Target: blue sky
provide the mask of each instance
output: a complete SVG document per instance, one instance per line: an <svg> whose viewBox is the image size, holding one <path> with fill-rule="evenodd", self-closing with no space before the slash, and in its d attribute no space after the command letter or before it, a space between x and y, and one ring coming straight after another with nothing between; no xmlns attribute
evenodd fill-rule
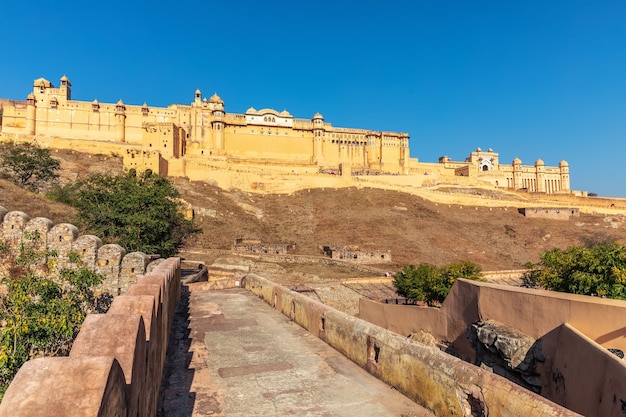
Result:
<svg viewBox="0 0 626 417"><path fill-rule="evenodd" d="M501 163L509 163L517 156L527 165L540 158L552 166L564 159L570 163L573 188L610 196L626 197L626 182L623 168L626 149L626 1L529 0L523 1L326 1L148 1L0 1L0 98L25 99L35 78L44 77L56 84L64 73L72 82L74 100L115 102L122 97L125 103L164 106L173 103L190 103L197 87L208 97L216 91L225 102L226 112L243 113L248 107L286 109L296 117L308 118L319 111L335 126L409 132L411 156L432 163L444 154L461 161L477 147L499 151Z"/></svg>

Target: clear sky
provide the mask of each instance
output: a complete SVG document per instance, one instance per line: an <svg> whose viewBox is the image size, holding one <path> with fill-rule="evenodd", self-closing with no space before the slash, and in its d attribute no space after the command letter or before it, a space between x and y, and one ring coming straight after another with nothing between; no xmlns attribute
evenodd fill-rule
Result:
<svg viewBox="0 0 626 417"><path fill-rule="evenodd" d="M463 161L477 147L499 151L501 164L509 164L517 156L531 166L538 157L551 166L564 159L570 163L572 188L609 196L626 196L626 0L424 1L228 1L81 1L0 0L0 98L25 99L35 78L45 77L56 85L64 73L72 82L74 100L114 102L121 98L128 104L162 106L174 103L189 104L197 87L208 97L217 92L225 102L226 112L243 113L248 107L286 109L296 117L309 118L319 111L333 126L409 132L412 158L435 163L442 154Z"/></svg>

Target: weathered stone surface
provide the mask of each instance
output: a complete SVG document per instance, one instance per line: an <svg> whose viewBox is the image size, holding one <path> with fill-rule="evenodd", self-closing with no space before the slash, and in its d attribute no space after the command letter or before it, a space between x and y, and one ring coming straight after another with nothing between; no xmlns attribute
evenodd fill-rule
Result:
<svg viewBox="0 0 626 417"><path fill-rule="evenodd" d="M83 235L74 241L72 247L72 251L76 253L80 258L82 263L91 269L95 269L98 255L98 251L103 244L101 239L92 235Z"/></svg>
<svg viewBox="0 0 626 417"><path fill-rule="evenodd" d="M136 282L136 276L144 273L148 269L153 270L158 264L152 265L151 258L140 252L134 252L127 255L124 249L117 245L104 245L101 239L92 235L79 236L78 228L71 224L65 223L55 225L48 219L43 217L31 218L25 213L18 211L8 212L4 207L0 207L0 242L11 250L13 254L18 254L21 243L28 243L31 248L40 252L53 251L55 254L54 258L43 258L40 265L53 279L64 268L72 268L76 266L77 259L70 254L75 254L82 264L94 271L105 275L106 279L96 290L105 291L115 294L121 294L126 292L129 286Z"/></svg>
<svg viewBox="0 0 626 417"><path fill-rule="evenodd" d="M113 357L78 357L42 358L29 361L22 366L7 391L0 405L0 417L65 417L69 416L94 417L126 417L126 397L124 375L119 364Z"/></svg>
<svg viewBox="0 0 626 417"><path fill-rule="evenodd" d="M243 281L244 286L295 322L323 340L356 363L437 415L481 416L488 415L493 417L506 416L574 416L578 414L561 407L538 395L499 376L433 348L412 342L407 338L367 322L340 312L256 275L248 274Z"/></svg>
<svg viewBox="0 0 626 417"><path fill-rule="evenodd" d="M120 364L125 376L128 406L128 416L146 415L142 410L145 404L146 364L146 340L144 323L141 315L137 314L92 314L87 316L73 345L69 357L99 356L114 357Z"/></svg>
<svg viewBox="0 0 626 417"><path fill-rule="evenodd" d="M18 248L22 240L25 227L30 218L26 213L19 211L11 211L5 214L2 225L2 230L3 240L6 245L14 251Z"/></svg>
<svg viewBox="0 0 626 417"><path fill-rule="evenodd" d="M129 291L137 295L117 297L107 314L93 314L87 316L74 343L69 357L39 359L27 362L19 372L7 391L0 407L0 417L29 417L34 416L59 417L64 416L125 417L152 417L156 415L156 404L166 349L173 317L164 317L163 314L174 314L174 307L180 295L180 258L172 258L163 261L152 273L145 284L133 285ZM148 325L148 335L144 324Z"/></svg>
<svg viewBox="0 0 626 417"><path fill-rule="evenodd" d="M545 362L541 341L528 336L509 326L493 321L486 321L471 325L468 331L468 336L476 350L476 364L493 371L536 392L541 392L541 384L540 377L537 371L537 362Z"/></svg>

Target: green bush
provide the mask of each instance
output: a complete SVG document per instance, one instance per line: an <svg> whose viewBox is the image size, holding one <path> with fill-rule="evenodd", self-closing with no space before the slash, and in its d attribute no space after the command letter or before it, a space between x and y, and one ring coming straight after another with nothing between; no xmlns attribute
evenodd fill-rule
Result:
<svg viewBox="0 0 626 417"><path fill-rule="evenodd" d="M78 209L78 222L86 231L99 237L106 243L117 243L129 252L136 251L168 257L176 253L186 237L199 231L193 227L192 222L185 219L178 199L180 194L167 179L148 171L140 175L132 171L116 176L96 174L82 181L71 183L57 189L49 195L53 199L72 205Z"/></svg>
<svg viewBox="0 0 626 417"><path fill-rule="evenodd" d="M436 305L442 303L445 299L455 281L459 278L463 278L477 280L481 278L481 271L479 267L470 261L463 261L458 263L451 263L443 267L437 267L426 264L420 264L419 266L409 265L394 275L394 279L393 284L398 294L409 299L416 301L422 301L432 305Z"/></svg>
<svg viewBox="0 0 626 417"><path fill-rule="evenodd" d="M60 161L52 157L49 149L42 148L35 143L24 143L4 142L0 148L0 171L13 182L19 186L34 191L39 191L39 189L46 185L52 184L58 180L58 172L60 168Z"/></svg>
<svg viewBox="0 0 626 417"><path fill-rule="evenodd" d="M103 277L80 265L74 269L63 269L58 278L52 279L46 275L47 265L44 261L55 262L55 253L43 253L36 250L38 237L33 235L22 244L19 255L13 256L5 246L0 247L0 263L6 273L0 277L2 284L6 285L6 290L0 297L0 319L2 326L0 337L0 400L13 378L23 363L33 358L43 356L63 356L68 354L87 313L106 311L111 297L107 293L96 297L92 289L103 281Z"/></svg>
<svg viewBox="0 0 626 417"><path fill-rule="evenodd" d="M620 299L626 299L626 248L621 244L613 242L585 247L571 247L565 250L556 248L542 254L540 262L536 265L532 264L527 265L529 269L524 278L525 285L532 287L542 287L546 289L577 294L590 295Z"/></svg>

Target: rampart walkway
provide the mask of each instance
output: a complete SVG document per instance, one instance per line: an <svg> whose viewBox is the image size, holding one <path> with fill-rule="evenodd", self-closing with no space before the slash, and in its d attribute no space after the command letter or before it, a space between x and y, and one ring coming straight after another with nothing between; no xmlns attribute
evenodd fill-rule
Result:
<svg viewBox="0 0 626 417"><path fill-rule="evenodd" d="M160 404L160 415L164 417L212 416L402 416L432 416L432 414L369 374L319 339L313 336L246 290L238 289L215 291L202 290L202 284L191 284L184 292L176 315L173 327L175 333L171 339L164 379L163 394Z"/></svg>

